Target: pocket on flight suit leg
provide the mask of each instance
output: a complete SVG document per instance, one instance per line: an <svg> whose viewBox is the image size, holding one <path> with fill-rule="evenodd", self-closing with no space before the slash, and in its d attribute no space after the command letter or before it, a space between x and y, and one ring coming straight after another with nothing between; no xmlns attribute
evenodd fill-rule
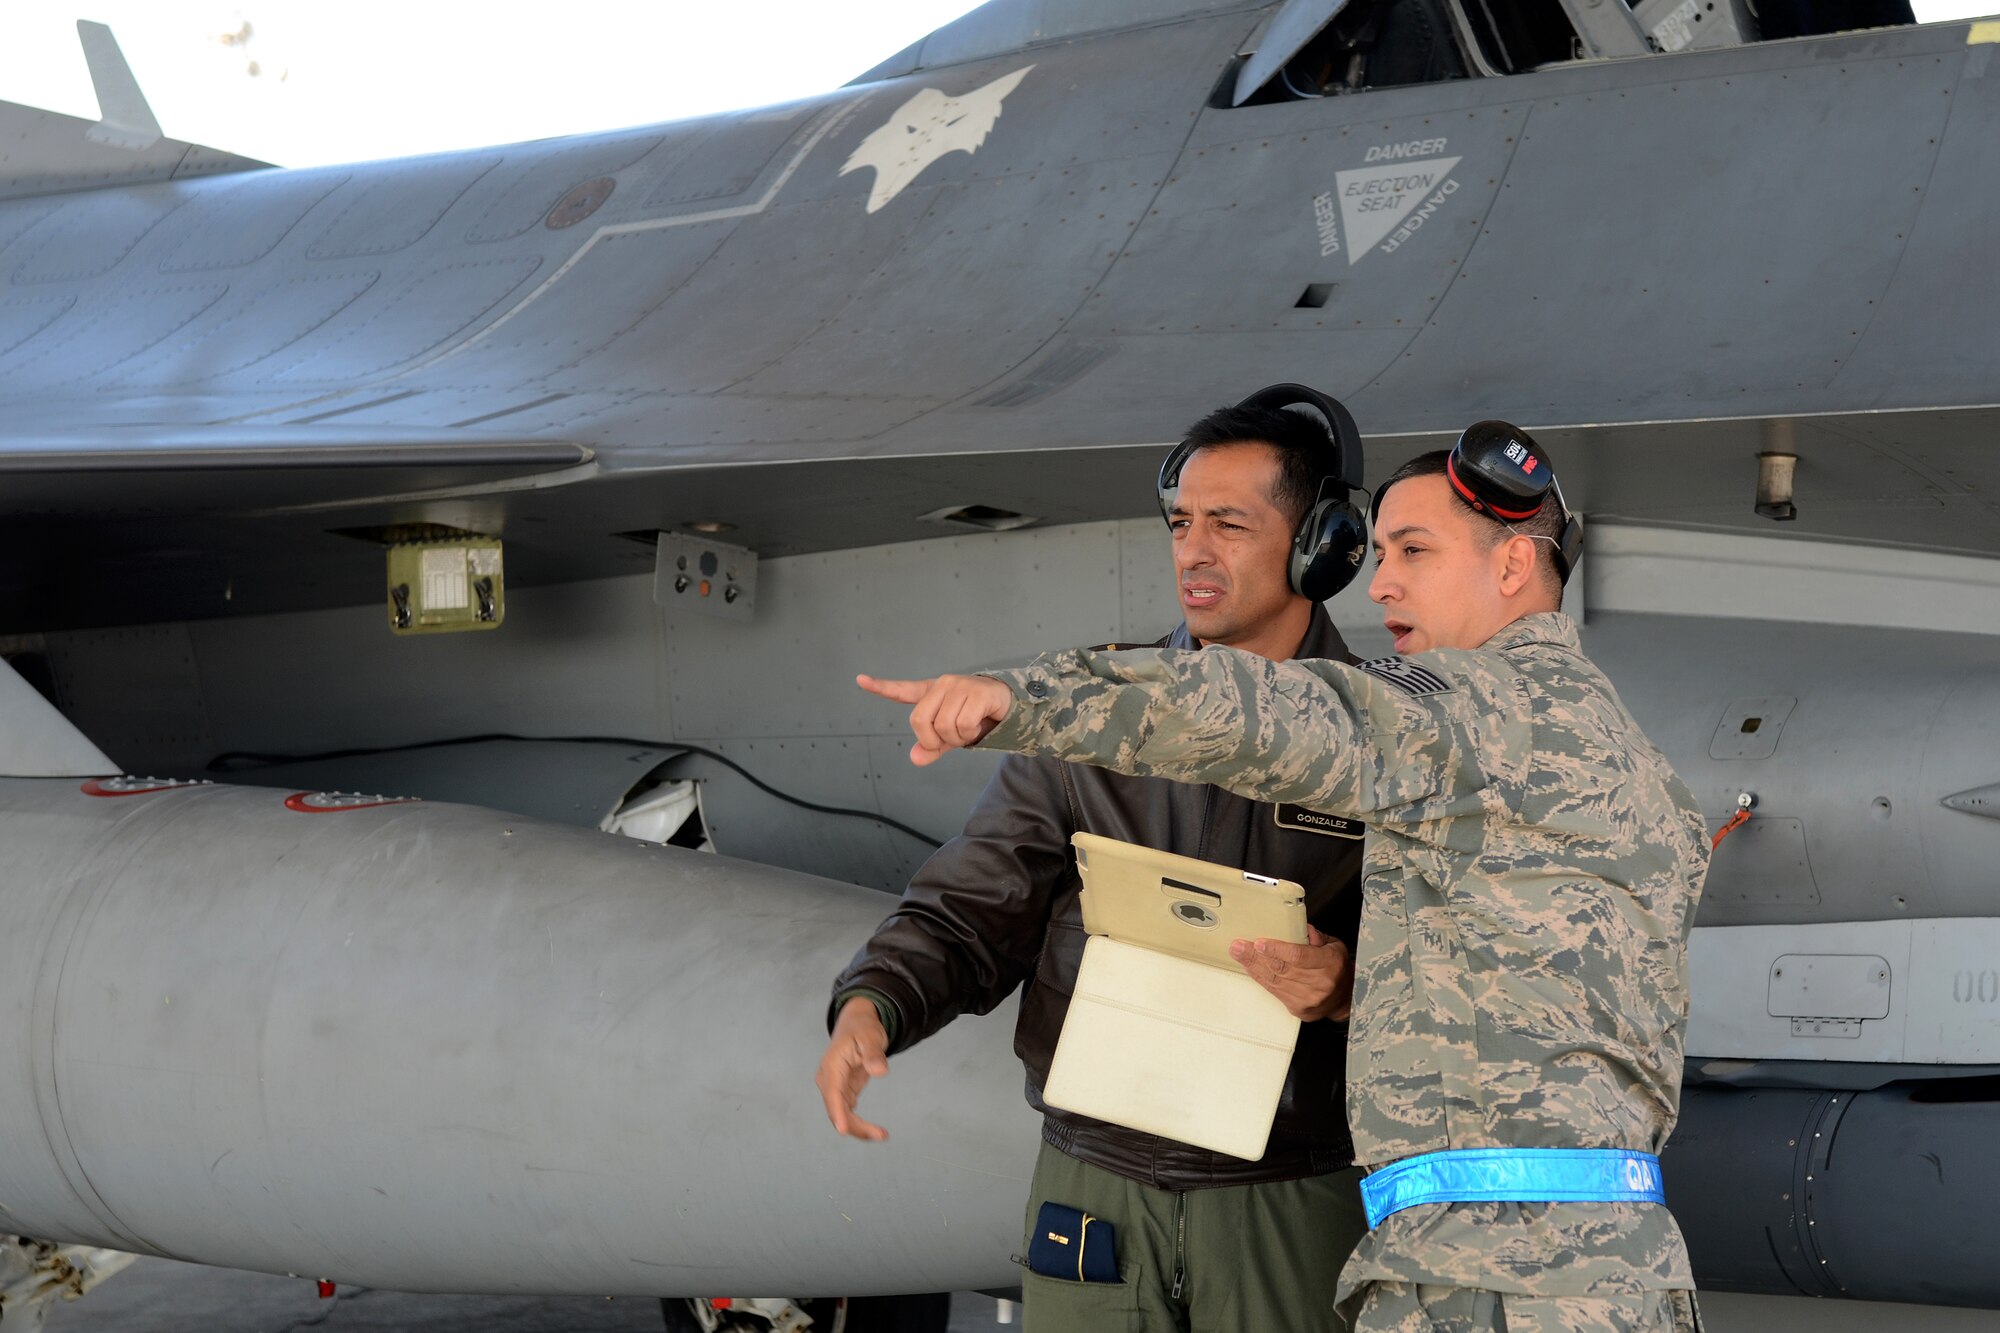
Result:
<svg viewBox="0 0 2000 1333"><path fill-rule="evenodd" d="M1140 1302L1142 1266L1134 1262L1119 1263L1119 1282L1091 1282L1046 1276L1025 1268L1022 1272L1024 1333L1146 1333Z"/></svg>

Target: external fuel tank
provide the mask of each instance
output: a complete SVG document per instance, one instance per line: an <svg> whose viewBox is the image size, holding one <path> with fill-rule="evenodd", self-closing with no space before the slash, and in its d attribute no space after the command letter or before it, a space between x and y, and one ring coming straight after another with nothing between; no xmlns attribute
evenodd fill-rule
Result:
<svg viewBox="0 0 2000 1333"><path fill-rule="evenodd" d="M64 778L0 780L0 1231L413 1291L694 1295L763 1290L849 1294L1007 1285L1037 1133L1008 1044L1009 1016L961 1021L907 1055L869 1093L868 1112L893 1132L883 1146L836 1138L811 1081L824 1041L828 982L889 906L881 893L785 871L460 805Z"/></svg>

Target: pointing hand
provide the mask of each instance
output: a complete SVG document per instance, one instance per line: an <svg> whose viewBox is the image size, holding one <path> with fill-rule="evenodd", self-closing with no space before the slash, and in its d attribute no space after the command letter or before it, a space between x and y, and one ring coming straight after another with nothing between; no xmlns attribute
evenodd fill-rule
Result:
<svg viewBox="0 0 2000 1333"><path fill-rule="evenodd" d="M911 761L920 767L934 762L948 750L970 746L984 738L1006 715L1012 703L1012 692L1002 682L987 676L947 675L925 680L882 680L863 674L855 678L862 689L888 699L913 706L910 721L916 740L910 751Z"/></svg>

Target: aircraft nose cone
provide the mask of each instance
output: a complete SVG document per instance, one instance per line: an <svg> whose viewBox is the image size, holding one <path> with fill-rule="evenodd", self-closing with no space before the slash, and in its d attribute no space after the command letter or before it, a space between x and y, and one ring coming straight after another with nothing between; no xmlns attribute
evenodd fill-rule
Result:
<svg viewBox="0 0 2000 1333"><path fill-rule="evenodd" d="M1939 802L1946 808L1981 817L2000 820L2000 782L1945 796Z"/></svg>

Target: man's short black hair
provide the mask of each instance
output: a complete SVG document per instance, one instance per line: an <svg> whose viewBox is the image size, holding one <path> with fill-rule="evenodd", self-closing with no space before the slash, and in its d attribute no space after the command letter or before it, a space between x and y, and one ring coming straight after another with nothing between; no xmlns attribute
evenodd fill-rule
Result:
<svg viewBox="0 0 2000 1333"><path fill-rule="evenodd" d="M1550 549L1540 552L1539 564L1547 585L1561 603L1563 585L1554 554L1559 550L1566 517L1552 492L1537 513L1530 517L1510 524L1473 509L1470 504L1462 505L1477 531L1482 533L1488 550L1513 533L1548 541ZM1446 476L1449 450L1434 450L1414 457L1397 469L1377 487L1373 503L1377 511L1390 488L1406 479L1427 476Z"/></svg>
<svg viewBox="0 0 2000 1333"><path fill-rule="evenodd" d="M1449 450L1433 450L1416 456L1399 467L1376 487L1371 506L1379 512L1379 508L1389 489L1403 480L1426 476L1446 476L1449 457ZM1473 515L1499 527L1496 521L1473 510ZM1492 539L1497 542L1499 535Z"/></svg>
<svg viewBox="0 0 2000 1333"><path fill-rule="evenodd" d="M1203 449L1262 442L1274 448L1279 453L1280 471L1271 499L1295 527L1318 498L1323 480L1334 474L1335 450L1330 430L1317 413L1230 405L1212 412L1195 423L1185 435L1190 456Z"/></svg>

